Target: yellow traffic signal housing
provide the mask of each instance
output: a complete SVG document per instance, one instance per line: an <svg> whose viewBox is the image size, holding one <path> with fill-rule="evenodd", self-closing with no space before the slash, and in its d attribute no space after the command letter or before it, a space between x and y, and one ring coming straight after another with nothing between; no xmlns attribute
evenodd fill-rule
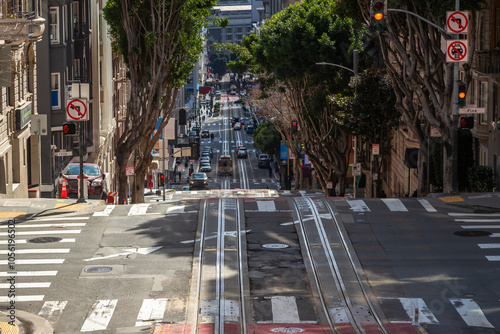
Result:
<svg viewBox="0 0 500 334"><path fill-rule="evenodd" d="M370 17L370 29L380 32L386 29L387 4L385 0L371 0Z"/></svg>

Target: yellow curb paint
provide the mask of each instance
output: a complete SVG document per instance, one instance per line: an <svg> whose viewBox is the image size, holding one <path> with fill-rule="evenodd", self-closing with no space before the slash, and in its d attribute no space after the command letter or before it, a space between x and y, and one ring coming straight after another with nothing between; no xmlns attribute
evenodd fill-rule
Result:
<svg viewBox="0 0 500 334"><path fill-rule="evenodd" d="M59 203L61 204L56 204L54 207L54 209L59 209L75 211L83 210L84 209L90 207L89 205L85 204L67 204Z"/></svg>
<svg viewBox="0 0 500 334"><path fill-rule="evenodd" d="M7 322L0 322L0 327L1 331L0 333L5 334L18 334L19 332L17 325L11 325Z"/></svg>
<svg viewBox="0 0 500 334"><path fill-rule="evenodd" d="M26 216L27 212L0 212L0 218L15 218L22 217Z"/></svg>
<svg viewBox="0 0 500 334"><path fill-rule="evenodd" d="M439 197L438 199L448 203L453 202L460 202L465 200L460 196L450 196L448 197Z"/></svg>

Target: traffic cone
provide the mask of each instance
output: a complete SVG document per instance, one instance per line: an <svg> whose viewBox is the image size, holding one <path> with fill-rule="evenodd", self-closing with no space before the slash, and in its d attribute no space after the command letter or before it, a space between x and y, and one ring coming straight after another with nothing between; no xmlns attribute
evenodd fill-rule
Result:
<svg viewBox="0 0 500 334"><path fill-rule="evenodd" d="M63 182L61 192L61 198L67 198L66 180L63 177Z"/></svg>

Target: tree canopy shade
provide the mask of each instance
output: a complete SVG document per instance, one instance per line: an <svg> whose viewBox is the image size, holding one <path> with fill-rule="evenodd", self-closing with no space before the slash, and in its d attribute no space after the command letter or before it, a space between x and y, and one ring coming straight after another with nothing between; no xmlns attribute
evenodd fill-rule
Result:
<svg viewBox="0 0 500 334"><path fill-rule="evenodd" d="M126 177L125 168L134 152L135 177L136 183L133 189L133 202L141 202L145 199L143 190L145 174L152 160L151 152L160 135L161 131L154 132L158 119L163 118L158 130L163 129L170 119L176 100L178 89L183 86L203 48L203 38L201 31L210 15L212 7L216 4L216 0L108 0L104 9L104 16L110 26L110 33L113 39L115 50L120 53L128 67L130 82L130 99L127 105L127 118L120 130L124 130L117 141L116 156L119 172L119 191L120 203L126 196Z"/></svg>
<svg viewBox="0 0 500 334"><path fill-rule="evenodd" d="M453 98L453 63L447 63L445 49L442 45L443 41L454 38L441 31L412 15L389 11L387 18L387 30L382 33L378 33L378 41L381 48L387 72L392 80L396 95L396 108L404 115L406 122L416 137L419 143L418 171L419 193L425 191L424 165L427 161L427 142L430 135L430 125L437 129L441 132L444 143L445 151L443 155L443 192L452 192L452 157L451 153L453 125L452 120ZM455 0L432 1L434 0L417 1L387 0L388 8L403 9L417 14L438 26L446 27L446 11L455 10ZM481 30L479 26L477 10L486 4L484 0L460 0L460 10L469 10L469 25L467 37L470 46L476 45L476 33ZM469 47L469 61L461 64L466 84L471 81L471 66L475 56L475 47ZM369 23L369 16L370 0L343 0L348 2L357 1L365 21Z"/></svg>
<svg viewBox="0 0 500 334"><path fill-rule="evenodd" d="M305 151L313 164L325 193L335 195L335 189L327 188L327 180L339 185L340 194L344 193L348 160L347 153L349 146L348 134L335 124L333 116L335 112L328 98L330 94L343 91L349 82L351 74L337 68L317 65L319 61L339 64L349 68L353 68L351 51L356 47L360 48L360 37L364 30L354 28L353 19L338 15L339 2L331 0L305 0L291 5L275 15L261 27L259 36L251 36L242 40L242 45L248 52L238 54L239 59L247 65L252 65L260 74L260 87L264 93L261 97L275 100L279 94L283 94L282 101L287 104L288 113L282 122L272 121L278 126L285 124L287 129L292 118L298 122L300 131L290 137L288 129L282 133L282 139L292 150L296 148L291 146L294 141L304 143Z"/></svg>

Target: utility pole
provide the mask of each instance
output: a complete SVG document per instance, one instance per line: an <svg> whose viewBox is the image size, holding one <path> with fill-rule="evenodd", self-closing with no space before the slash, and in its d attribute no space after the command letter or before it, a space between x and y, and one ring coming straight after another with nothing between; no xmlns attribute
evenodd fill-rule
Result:
<svg viewBox="0 0 500 334"><path fill-rule="evenodd" d="M452 176L451 193L458 193L458 122L459 118L458 97L459 63L455 61L453 71L453 99L452 122ZM460 4L460 0L455 0L455 11L459 11ZM455 39L458 39L458 34L455 34Z"/></svg>

